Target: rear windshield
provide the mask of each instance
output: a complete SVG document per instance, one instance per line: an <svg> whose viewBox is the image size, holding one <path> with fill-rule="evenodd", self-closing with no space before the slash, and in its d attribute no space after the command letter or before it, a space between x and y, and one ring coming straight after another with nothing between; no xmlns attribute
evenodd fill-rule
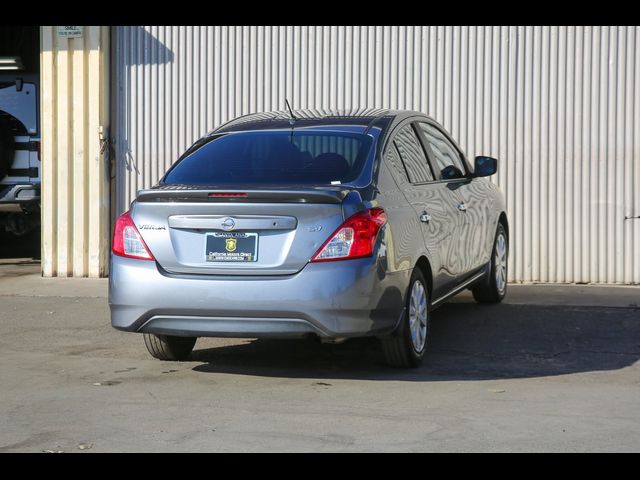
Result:
<svg viewBox="0 0 640 480"><path fill-rule="evenodd" d="M337 131L258 131L213 135L205 144L188 153L168 171L163 180L165 184L217 185L232 184L275 184L279 185L348 183L358 178L366 162L372 141L371 137L361 134Z"/></svg>

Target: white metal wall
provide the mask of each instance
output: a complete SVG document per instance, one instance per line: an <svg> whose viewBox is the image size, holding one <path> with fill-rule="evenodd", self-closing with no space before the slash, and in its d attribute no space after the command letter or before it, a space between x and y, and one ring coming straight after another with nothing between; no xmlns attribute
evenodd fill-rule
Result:
<svg viewBox="0 0 640 480"><path fill-rule="evenodd" d="M126 209L137 189L152 185L187 146L200 135L227 120L246 113L283 108L286 96L295 108L385 107L414 109L430 114L452 132L469 156L484 154L499 158L499 172L495 179L506 195L511 226L510 278L517 281L627 283L640 283L640 219L624 219L640 213L640 27L116 27L114 39L116 150L116 214Z"/></svg>

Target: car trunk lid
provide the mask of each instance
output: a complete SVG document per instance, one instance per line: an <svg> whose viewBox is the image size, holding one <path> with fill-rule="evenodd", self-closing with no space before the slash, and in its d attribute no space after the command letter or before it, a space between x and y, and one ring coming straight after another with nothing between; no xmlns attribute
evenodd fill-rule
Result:
<svg viewBox="0 0 640 480"><path fill-rule="evenodd" d="M226 190L173 186L140 191L136 200L132 205L131 215L141 235L160 266L169 273L183 274L234 275L286 275L300 271L326 239L343 221L342 200L351 189L341 187L327 188L276 189Z"/></svg>

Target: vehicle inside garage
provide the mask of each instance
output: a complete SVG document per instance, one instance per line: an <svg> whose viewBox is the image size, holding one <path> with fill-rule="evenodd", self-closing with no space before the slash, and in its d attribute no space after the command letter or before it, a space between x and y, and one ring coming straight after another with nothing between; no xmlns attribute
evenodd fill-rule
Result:
<svg viewBox="0 0 640 480"><path fill-rule="evenodd" d="M0 258L40 259L40 185L41 181L40 134L40 28L36 26L1 26L0 31Z"/></svg>

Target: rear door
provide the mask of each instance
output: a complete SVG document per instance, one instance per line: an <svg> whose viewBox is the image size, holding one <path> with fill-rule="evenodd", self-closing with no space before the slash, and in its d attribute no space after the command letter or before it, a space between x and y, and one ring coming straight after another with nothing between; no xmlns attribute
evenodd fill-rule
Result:
<svg viewBox="0 0 640 480"><path fill-rule="evenodd" d="M451 203L455 205L459 219L459 229L456 236L455 245L456 254L452 258L456 260L452 268L461 281L481 266L485 256L482 250L487 243L489 210L489 204L482 179L474 179L471 175L463 155L453 142L440 127L429 122L417 122L418 129L428 149L428 154L435 171L438 181L446 183Z"/></svg>
<svg viewBox="0 0 640 480"><path fill-rule="evenodd" d="M419 219L425 244L431 256L434 292L432 297L437 298L450 290L456 281L455 272L451 272L452 257L455 253L453 235L455 231L457 218L455 210L451 203L449 194L446 190L446 184L435 182L433 173L422 146L412 125L407 123L397 131L392 140L387 153L387 159L408 201L412 205L415 215Z"/></svg>

